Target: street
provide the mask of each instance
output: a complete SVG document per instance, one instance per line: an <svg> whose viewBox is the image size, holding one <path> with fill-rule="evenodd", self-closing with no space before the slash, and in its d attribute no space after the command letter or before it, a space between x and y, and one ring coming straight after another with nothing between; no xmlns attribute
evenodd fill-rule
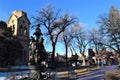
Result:
<svg viewBox="0 0 120 80"><path fill-rule="evenodd" d="M118 66L117 65L113 65L111 66L106 66L102 68L99 70L95 71L91 71L87 74L79 76L78 77L76 80L104 80L104 73L107 71L114 70L118 68Z"/></svg>

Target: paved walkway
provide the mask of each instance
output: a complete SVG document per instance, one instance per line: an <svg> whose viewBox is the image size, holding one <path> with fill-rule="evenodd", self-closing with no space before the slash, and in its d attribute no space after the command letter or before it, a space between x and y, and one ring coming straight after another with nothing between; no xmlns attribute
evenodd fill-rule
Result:
<svg viewBox="0 0 120 80"><path fill-rule="evenodd" d="M87 71L87 68L84 68L80 69L82 68L74 69L70 69L65 71L61 71L56 73L56 78L59 78L61 80L65 79L63 80L69 79L73 78L72 79L78 78L76 77L82 75L87 74L91 71L99 70L101 68L95 67L92 68L90 68L90 71Z"/></svg>
<svg viewBox="0 0 120 80"><path fill-rule="evenodd" d="M75 80L104 80L104 73L107 71L114 70L118 68L118 66L116 65L112 65L114 66L108 66L104 67L99 70L95 71L91 71L87 74L82 75L77 77L78 79Z"/></svg>

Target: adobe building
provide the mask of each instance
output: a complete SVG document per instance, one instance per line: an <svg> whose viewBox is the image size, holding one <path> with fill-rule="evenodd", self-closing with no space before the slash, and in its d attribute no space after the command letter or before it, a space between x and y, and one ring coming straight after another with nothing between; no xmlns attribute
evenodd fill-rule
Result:
<svg viewBox="0 0 120 80"><path fill-rule="evenodd" d="M14 36L16 36L19 40L23 47L23 52L21 53L22 57L21 61L17 60L19 61L16 61L16 63L23 64L27 64L29 55L29 34L30 26L30 22L27 16L27 13L23 12L25 11L16 10L14 11L13 11L9 18L7 22L7 26L11 28Z"/></svg>

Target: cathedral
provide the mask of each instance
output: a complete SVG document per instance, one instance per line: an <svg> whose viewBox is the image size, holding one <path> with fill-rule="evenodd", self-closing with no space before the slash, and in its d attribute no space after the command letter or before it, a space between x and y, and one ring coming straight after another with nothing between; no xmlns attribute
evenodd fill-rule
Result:
<svg viewBox="0 0 120 80"><path fill-rule="evenodd" d="M16 36L18 40L19 40L22 45L23 49L22 54L21 52L22 57L21 61L17 60L16 59L16 63L25 64L28 62L29 52L29 32L30 28L29 30L30 26L30 22L27 16L27 13L23 11L18 10L14 10L16 11L13 11L9 18L7 22L7 27L11 28L14 36Z"/></svg>

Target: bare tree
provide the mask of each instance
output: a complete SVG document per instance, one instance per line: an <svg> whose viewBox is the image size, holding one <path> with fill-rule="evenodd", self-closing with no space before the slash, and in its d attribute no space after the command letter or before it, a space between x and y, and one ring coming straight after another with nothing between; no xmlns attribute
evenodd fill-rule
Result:
<svg viewBox="0 0 120 80"><path fill-rule="evenodd" d="M105 41L99 30L99 29L94 28L90 30L89 35L89 44L90 48L94 50L95 52L94 57L95 55L97 59L100 58L101 58L101 57L106 51L106 46L104 44Z"/></svg>
<svg viewBox="0 0 120 80"><path fill-rule="evenodd" d="M103 45L103 42L104 40L101 35L99 31L100 30L98 30L94 28L90 30L92 31L89 32L89 40L90 44L89 42L90 46L92 46L92 47L95 51L98 56L100 49L102 49Z"/></svg>
<svg viewBox="0 0 120 80"><path fill-rule="evenodd" d="M60 10L56 11L58 10L54 10L54 9L51 5L47 5L49 6L43 8L39 11L37 16L33 18L37 21L35 22L37 22L41 24L41 25L45 27L46 31L45 33L48 38L50 39L52 46L52 61L54 62L55 53L56 45L59 35L63 32L64 32L64 31L66 28L67 27L73 23L75 22L75 17L72 17L70 16L66 13L62 15L60 15Z"/></svg>
<svg viewBox="0 0 120 80"><path fill-rule="evenodd" d="M120 15L118 9L115 9L115 7L113 5L110 9L110 11L108 15L104 15L100 16L100 20L98 22L100 25L100 30L102 34L103 34L106 41L104 41L104 44L110 48L114 50L118 53L120 54L120 28L119 30L120 26Z"/></svg>
<svg viewBox="0 0 120 80"><path fill-rule="evenodd" d="M64 32L60 35L60 39L62 43L63 42L65 46L65 50L66 58L66 66L68 66L68 47L70 47L70 44L72 40L73 39L72 34L70 31L70 27L72 26L70 26L66 28ZM70 49L73 54L71 47Z"/></svg>
<svg viewBox="0 0 120 80"><path fill-rule="evenodd" d="M77 23L74 25L74 29L70 29L73 30L70 32L74 33L72 35L73 39L74 37L73 42L74 40L73 45L76 46L77 49L79 49L79 53L83 56L83 66L85 63L85 54L86 48L89 42L87 39L87 36L83 28L84 28L84 25L79 23ZM75 29L75 27L76 27L76 28ZM73 31L75 32L72 32Z"/></svg>

